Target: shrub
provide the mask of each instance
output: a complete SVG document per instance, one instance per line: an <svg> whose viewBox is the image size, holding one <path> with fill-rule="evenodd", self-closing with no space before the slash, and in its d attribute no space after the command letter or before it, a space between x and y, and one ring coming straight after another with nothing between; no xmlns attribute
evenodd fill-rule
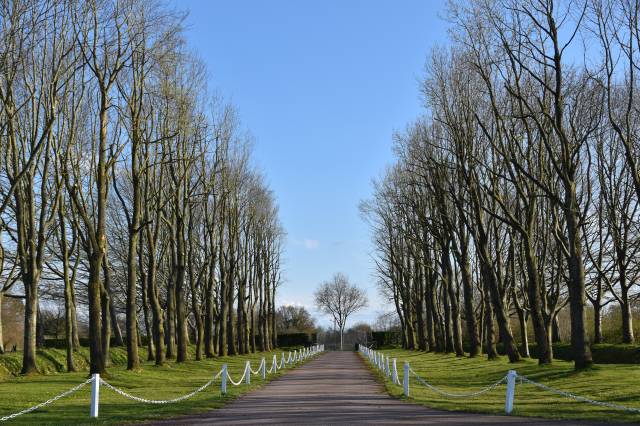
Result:
<svg viewBox="0 0 640 426"><path fill-rule="evenodd" d="M591 346L594 364L640 364L640 345L622 344L596 344ZM553 343L554 358L567 361L573 361L573 355L570 343ZM532 358L538 358L537 348L535 343L530 343L529 346L530 353ZM498 345L498 352L504 355L504 349L502 345Z"/></svg>
<svg viewBox="0 0 640 426"><path fill-rule="evenodd" d="M375 331L371 333L371 336L376 348L380 348L401 345L401 335L399 331Z"/></svg>
<svg viewBox="0 0 640 426"><path fill-rule="evenodd" d="M288 333L286 334L278 334L277 339L277 346L280 347L309 346L315 343L317 336L315 333Z"/></svg>

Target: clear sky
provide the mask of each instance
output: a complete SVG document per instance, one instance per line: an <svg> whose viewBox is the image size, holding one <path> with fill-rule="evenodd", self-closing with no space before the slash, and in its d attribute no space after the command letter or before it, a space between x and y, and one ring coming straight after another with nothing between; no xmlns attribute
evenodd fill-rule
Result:
<svg viewBox="0 0 640 426"><path fill-rule="evenodd" d="M279 202L281 219L288 234L284 264L286 281L279 291L278 303L305 305L322 325L330 323L313 308L313 292L320 283L339 271L345 273L353 282L367 290L371 307L354 317L352 321L373 321L377 313L393 309L382 302L374 283L369 231L358 212L358 203L371 195L371 179L378 176L392 160L392 133L423 112L418 85L429 50L446 42L447 23L443 20L444 1L412 0L268 0L173 0L178 9L189 10L187 40L208 65L210 85L237 106L243 123L255 137L255 162L264 172Z"/></svg>

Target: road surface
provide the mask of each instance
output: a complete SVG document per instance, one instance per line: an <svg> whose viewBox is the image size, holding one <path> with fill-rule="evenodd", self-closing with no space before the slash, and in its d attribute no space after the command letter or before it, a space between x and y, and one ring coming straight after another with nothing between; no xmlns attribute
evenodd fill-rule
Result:
<svg viewBox="0 0 640 426"><path fill-rule="evenodd" d="M399 425L501 425L541 426L560 425L566 426L587 424L583 422L557 421L528 418L458 413L431 409L390 397L356 352L327 352L307 362L303 366L296 368L258 390L249 393L217 410L195 415L170 419L154 424L165 425L247 425L284 424L329 425L359 424L376 425L388 424Z"/></svg>

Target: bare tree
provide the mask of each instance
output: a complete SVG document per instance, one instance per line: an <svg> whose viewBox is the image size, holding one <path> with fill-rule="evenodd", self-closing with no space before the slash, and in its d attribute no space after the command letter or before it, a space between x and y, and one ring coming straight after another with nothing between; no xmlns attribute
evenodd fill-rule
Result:
<svg viewBox="0 0 640 426"><path fill-rule="evenodd" d="M348 317L367 306L368 300L364 291L356 286L351 284L346 276L340 273L333 275L332 281L323 282L314 294L316 308L327 315L330 315L335 322L340 332L340 348L343 349L343 336Z"/></svg>

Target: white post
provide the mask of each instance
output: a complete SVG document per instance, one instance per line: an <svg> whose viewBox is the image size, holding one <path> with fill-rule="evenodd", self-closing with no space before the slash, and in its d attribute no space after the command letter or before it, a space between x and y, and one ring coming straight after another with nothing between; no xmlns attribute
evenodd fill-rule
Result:
<svg viewBox="0 0 640 426"><path fill-rule="evenodd" d="M386 369L385 373L386 377L389 377L390 375L390 371L389 356L387 356L386 361Z"/></svg>
<svg viewBox="0 0 640 426"><path fill-rule="evenodd" d="M277 357L274 353L273 358L272 369L274 373L277 372Z"/></svg>
<svg viewBox="0 0 640 426"><path fill-rule="evenodd" d="M250 361L247 361L245 365L245 384L249 385L250 383L251 372Z"/></svg>
<svg viewBox="0 0 640 426"><path fill-rule="evenodd" d="M221 387L221 392L222 394L226 394L227 390L227 381L228 375L227 368L227 364L223 364L222 368Z"/></svg>
<svg viewBox="0 0 640 426"><path fill-rule="evenodd" d="M284 368L286 364L285 355L284 357L284 352L282 352L281 359L281 367Z"/></svg>
<svg viewBox="0 0 640 426"><path fill-rule="evenodd" d="M92 389L91 402L90 413L90 417L94 418L98 418L99 408L99 400L100 378L100 374L96 373L97 374L93 374Z"/></svg>
<svg viewBox="0 0 640 426"><path fill-rule="evenodd" d="M262 368L262 379L265 380L266 378L266 360L263 356L261 364Z"/></svg>
<svg viewBox="0 0 640 426"><path fill-rule="evenodd" d="M392 373L392 381L394 384L398 384L399 382L398 378L397 367L396 358L394 358L393 361L392 366L393 364Z"/></svg>
<svg viewBox="0 0 640 426"><path fill-rule="evenodd" d="M517 374L515 370L509 370L507 374L507 386L506 393L505 410L506 414L511 414L513 407Z"/></svg>
<svg viewBox="0 0 640 426"><path fill-rule="evenodd" d="M409 364L406 360L404 366L404 372L403 383L404 393L405 397L409 397L409 373L410 369Z"/></svg>

